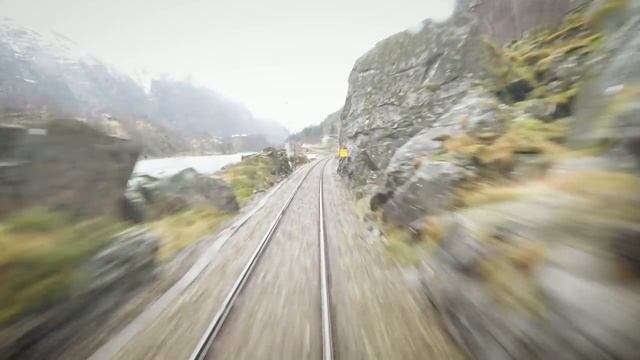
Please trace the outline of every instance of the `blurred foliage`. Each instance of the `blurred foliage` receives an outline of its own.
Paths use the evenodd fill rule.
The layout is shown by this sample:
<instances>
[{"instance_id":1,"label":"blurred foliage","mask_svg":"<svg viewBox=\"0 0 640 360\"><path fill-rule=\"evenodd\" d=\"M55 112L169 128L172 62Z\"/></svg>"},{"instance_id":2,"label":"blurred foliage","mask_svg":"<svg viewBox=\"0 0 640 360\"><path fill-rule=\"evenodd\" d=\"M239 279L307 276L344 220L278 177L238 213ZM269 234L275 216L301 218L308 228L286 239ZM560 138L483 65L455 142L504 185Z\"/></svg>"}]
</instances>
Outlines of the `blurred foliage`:
<instances>
[{"instance_id":1,"label":"blurred foliage","mask_svg":"<svg viewBox=\"0 0 640 360\"><path fill-rule=\"evenodd\" d=\"M113 241L115 235L124 229L126 225L103 218L74 223L65 215L39 208L34 208L13 215L0 222L0 284L0 324L11 321L23 314L39 310L68 296L77 282L82 271L83 263Z\"/></svg>"},{"instance_id":2,"label":"blurred foliage","mask_svg":"<svg viewBox=\"0 0 640 360\"><path fill-rule=\"evenodd\" d=\"M149 224L150 228L161 237L162 240L157 255L159 261L166 261L181 250L196 242L206 235L215 232L221 223L231 218L231 214L225 214L212 207L199 207L168 216Z\"/></svg>"}]
</instances>

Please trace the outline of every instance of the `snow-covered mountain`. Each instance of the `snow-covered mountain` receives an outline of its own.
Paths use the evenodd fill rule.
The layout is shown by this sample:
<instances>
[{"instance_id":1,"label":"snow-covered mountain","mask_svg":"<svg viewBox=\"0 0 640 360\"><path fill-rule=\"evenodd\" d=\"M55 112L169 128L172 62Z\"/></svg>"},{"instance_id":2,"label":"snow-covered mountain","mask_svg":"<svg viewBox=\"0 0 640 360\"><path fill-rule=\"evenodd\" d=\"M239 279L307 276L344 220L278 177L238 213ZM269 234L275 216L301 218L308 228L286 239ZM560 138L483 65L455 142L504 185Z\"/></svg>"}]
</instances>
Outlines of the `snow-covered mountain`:
<instances>
[{"instance_id":1,"label":"snow-covered mountain","mask_svg":"<svg viewBox=\"0 0 640 360\"><path fill-rule=\"evenodd\" d=\"M10 115L21 114L25 117L57 117L66 116L84 118L97 123L108 121L107 128L113 128L116 121L121 133L140 138L145 145L153 146L156 139L143 139L149 134L161 136L166 146L151 153L206 150L210 151L216 149L192 149L190 144L216 144L221 141L208 141L208 138L228 137L235 134L261 134L275 145L287 137L288 131L277 123L256 118L242 105L228 100L211 90L185 81L154 79L145 73L127 74L87 54L69 39L57 33L44 34L20 27L7 20L0 20L0 119L6 119Z\"/></svg>"}]
</instances>

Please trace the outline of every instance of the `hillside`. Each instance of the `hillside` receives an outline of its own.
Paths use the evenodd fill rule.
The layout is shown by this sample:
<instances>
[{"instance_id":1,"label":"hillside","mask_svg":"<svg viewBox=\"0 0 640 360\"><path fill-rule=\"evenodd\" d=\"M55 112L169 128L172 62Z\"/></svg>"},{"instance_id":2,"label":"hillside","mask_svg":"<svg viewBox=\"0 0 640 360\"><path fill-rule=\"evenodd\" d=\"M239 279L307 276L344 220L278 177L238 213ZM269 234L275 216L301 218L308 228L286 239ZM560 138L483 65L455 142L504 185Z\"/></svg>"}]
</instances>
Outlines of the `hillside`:
<instances>
[{"instance_id":1,"label":"hillside","mask_svg":"<svg viewBox=\"0 0 640 360\"><path fill-rule=\"evenodd\" d=\"M263 135L272 144L278 144L286 138L288 131L276 122L257 118L241 105L230 101L210 89L196 86L188 82L157 79L152 81L149 93L129 75L110 66L96 58L85 54L70 40L59 34L41 34L18 26L4 19L0 24L0 118L2 122L36 121L64 117L72 117L84 119L102 129L114 129L114 135L128 136L139 140L143 145L143 154L157 156L181 152L203 152L220 151L226 138L238 134L250 134Z\"/></svg>"},{"instance_id":2,"label":"hillside","mask_svg":"<svg viewBox=\"0 0 640 360\"><path fill-rule=\"evenodd\" d=\"M324 136L336 136L339 134L340 124L340 116L342 109L330 114L319 124L306 127L298 133L293 134L288 138L292 140L310 144L315 144L321 142Z\"/></svg>"}]
</instances>

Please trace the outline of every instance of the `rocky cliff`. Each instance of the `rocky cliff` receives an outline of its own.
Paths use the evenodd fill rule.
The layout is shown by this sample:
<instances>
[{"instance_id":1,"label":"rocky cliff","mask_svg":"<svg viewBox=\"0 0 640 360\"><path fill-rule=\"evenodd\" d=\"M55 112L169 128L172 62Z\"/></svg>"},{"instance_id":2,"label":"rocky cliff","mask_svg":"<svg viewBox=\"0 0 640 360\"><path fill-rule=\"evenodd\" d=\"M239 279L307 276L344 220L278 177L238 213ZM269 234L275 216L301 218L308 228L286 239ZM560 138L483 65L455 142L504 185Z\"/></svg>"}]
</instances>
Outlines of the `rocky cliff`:
<instances>
[{"instance_id":1,"label":"rocky cliff","mask_svg":"<svg viewBox=\"0 0 640 360\"><path fill-rule=\"evenodd\" d=\"M341 142L350 149L350 157L341 163L339 171L370 200L371 209L388 225L408 230L421 260L415 265L422 275L425 293L441 314L444 324L463 349L474 358L632 358L640 342L639 271L640 258L637 245L640 204L638 112L640 5L637 1L485 1L460 1L453 17L444 23L425 22L419 33L404 32L382 41L355 63L342 119Z\"/></svg>"}]
</instances>

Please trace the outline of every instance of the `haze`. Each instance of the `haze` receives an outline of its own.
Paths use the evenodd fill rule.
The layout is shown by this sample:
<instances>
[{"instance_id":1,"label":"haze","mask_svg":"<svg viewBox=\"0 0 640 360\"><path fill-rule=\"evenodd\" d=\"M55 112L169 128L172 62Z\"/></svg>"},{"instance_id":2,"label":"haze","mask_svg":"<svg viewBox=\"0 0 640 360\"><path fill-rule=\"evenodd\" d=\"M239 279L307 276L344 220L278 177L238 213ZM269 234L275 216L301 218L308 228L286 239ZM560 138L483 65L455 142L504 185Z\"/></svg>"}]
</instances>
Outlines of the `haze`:
<instances>
[{"instance_id":1,"label":"haze","mask_svg":"<svg viewBox=\"0 0 640 360\"><path fill-rule=\"evenodd\" d=\"M198 84L209 86L229 98L243 103L258 116L277 120L294 132L319 121L343 105L347 87L348 76L355 60L383 38L417 24L425 18L444 19L451 13L454 0L328 0L322 1L266 0L181 0L101 0L97 1L75 0L0 0L0 14L23 26L40 31L54 31L67 36L88 52L126 71L142 71L150 76L165 74L178 78L188 78Z\"/></svg>"}]
</instances>

